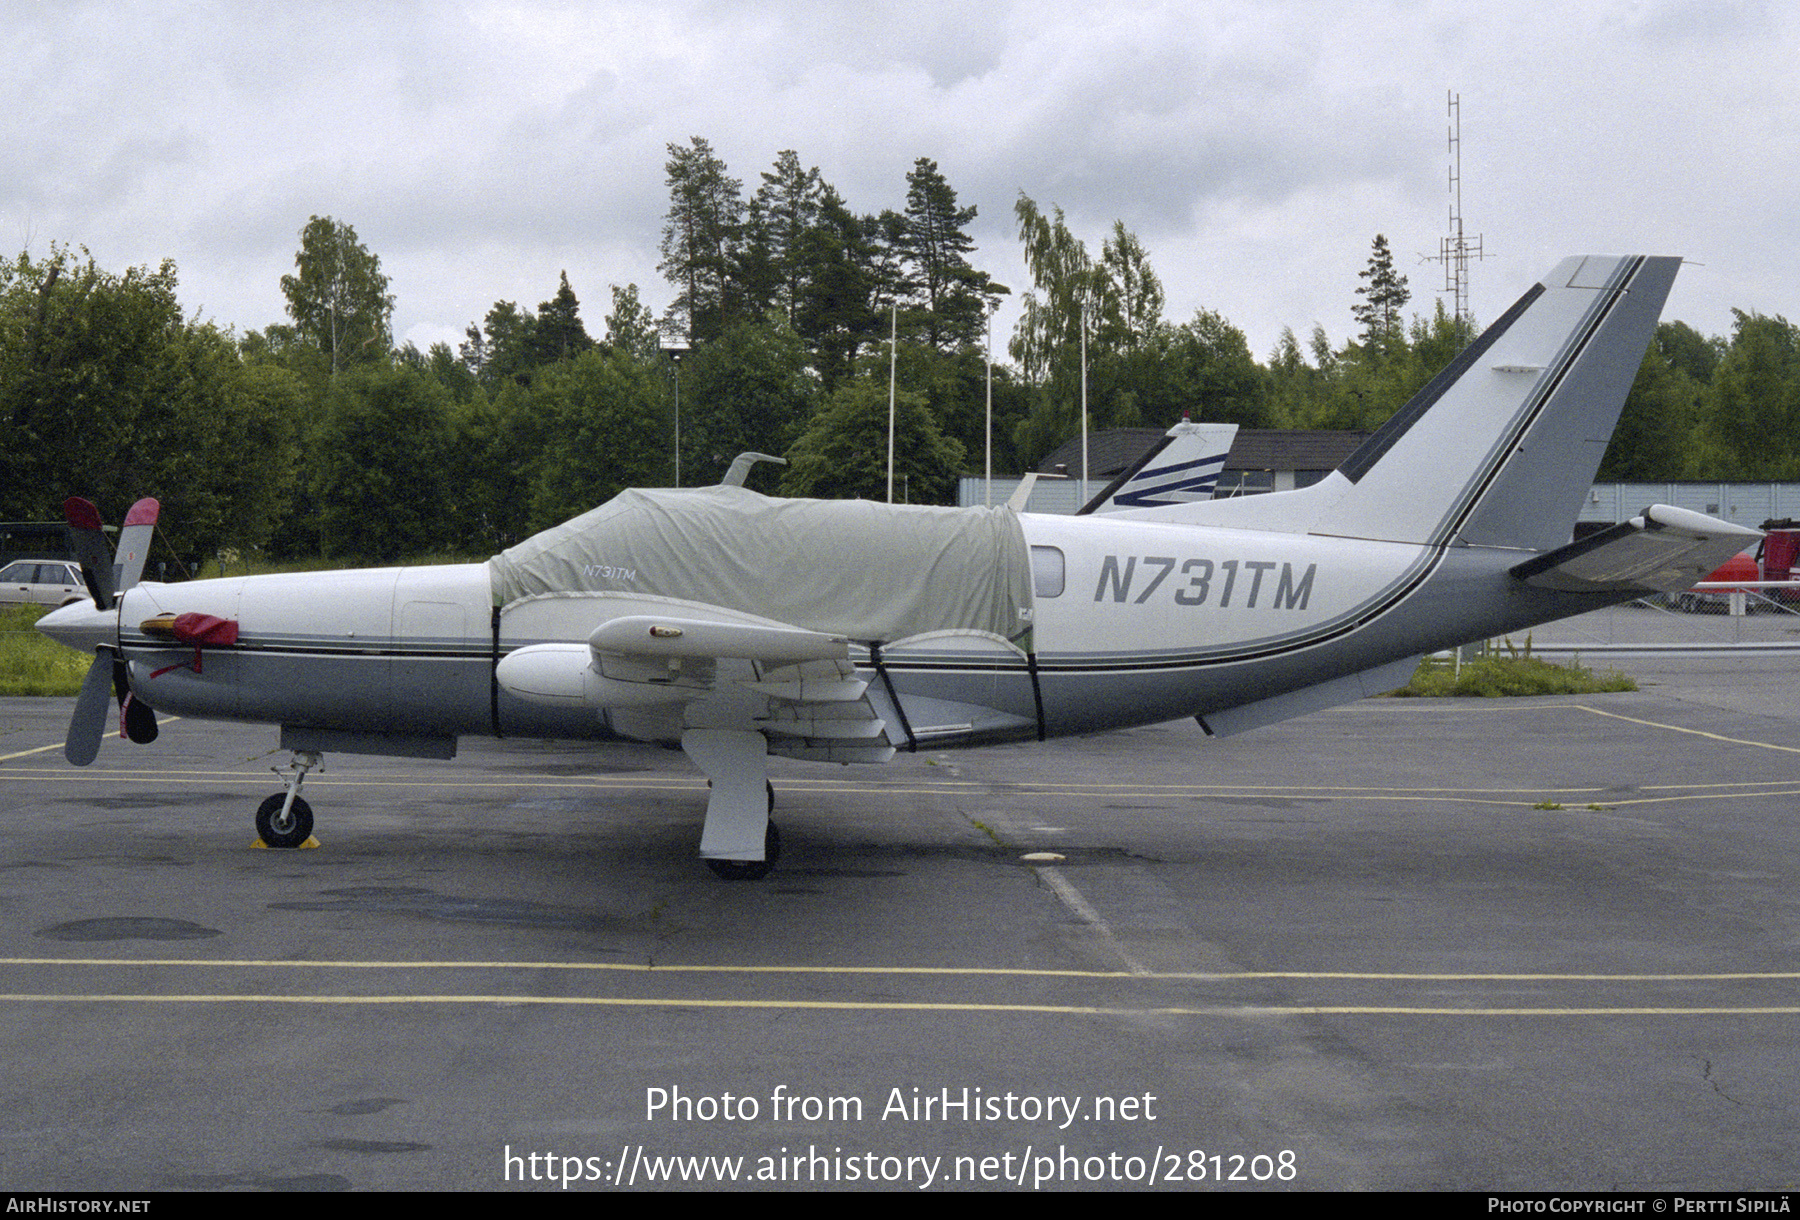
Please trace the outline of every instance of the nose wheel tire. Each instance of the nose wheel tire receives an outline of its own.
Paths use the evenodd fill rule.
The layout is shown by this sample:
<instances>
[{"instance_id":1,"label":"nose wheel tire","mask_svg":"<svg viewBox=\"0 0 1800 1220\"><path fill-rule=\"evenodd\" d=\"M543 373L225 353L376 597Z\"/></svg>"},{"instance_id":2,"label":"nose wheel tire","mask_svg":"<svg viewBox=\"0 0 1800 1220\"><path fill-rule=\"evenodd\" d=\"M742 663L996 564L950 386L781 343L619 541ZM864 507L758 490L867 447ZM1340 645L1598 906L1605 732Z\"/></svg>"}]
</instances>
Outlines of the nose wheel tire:
<instances>
[{"instance_id":1,"label":"nose wheel tire","mask_svg":"<svg viewBox=\"0 0 1800 1220\"><path fill-rule=\"evenodd\" d=\"M285 819L282 814L286 793L277 793L264 800L256 811L255 822L257 831L262 841L271 848L293 848L301 846L311 836L313 825L313 814L305 799L295 797Z\"/></svg>"}]
</instances>

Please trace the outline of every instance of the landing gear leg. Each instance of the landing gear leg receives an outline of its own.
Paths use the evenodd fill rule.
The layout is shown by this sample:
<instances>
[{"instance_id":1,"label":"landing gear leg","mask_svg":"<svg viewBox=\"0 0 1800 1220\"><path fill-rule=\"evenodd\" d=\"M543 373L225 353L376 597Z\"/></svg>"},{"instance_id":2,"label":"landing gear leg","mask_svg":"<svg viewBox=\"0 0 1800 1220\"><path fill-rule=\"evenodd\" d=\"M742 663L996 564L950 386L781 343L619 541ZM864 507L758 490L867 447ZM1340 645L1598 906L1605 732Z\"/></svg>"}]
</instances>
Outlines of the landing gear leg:
<instances>
[{"instance_id":1,"label":"landing gear leg","mask_svg":"<svg viewBox=\"0 0 1800 1220\"><path fill-rule=\"evenodd\" d=\"M278 768L271 768L284 781L284 791L266 798L258 808L255 819L257 831L263 843L272 848L296 848L306 843L312 834L313 816L309 804L298 795L306 772L322 764L322 755L315 751L295 751L285 774Z\"/></svg>"},{"instance_id":2,"label":"landing gear leg","mask_svg":"<svg viewBox=\"0 0 1800 1220\"><path fill-rule=\"evenodd\" d=\"M763 735L755 731L691 729L683 734L682 749L709 777L712 785L699 853L716 875L727 880L758 880L768 875L780 853L779 834L769 817L773 804L773 789L767 778L767 743Z\"/></svg>"}]
</instances>

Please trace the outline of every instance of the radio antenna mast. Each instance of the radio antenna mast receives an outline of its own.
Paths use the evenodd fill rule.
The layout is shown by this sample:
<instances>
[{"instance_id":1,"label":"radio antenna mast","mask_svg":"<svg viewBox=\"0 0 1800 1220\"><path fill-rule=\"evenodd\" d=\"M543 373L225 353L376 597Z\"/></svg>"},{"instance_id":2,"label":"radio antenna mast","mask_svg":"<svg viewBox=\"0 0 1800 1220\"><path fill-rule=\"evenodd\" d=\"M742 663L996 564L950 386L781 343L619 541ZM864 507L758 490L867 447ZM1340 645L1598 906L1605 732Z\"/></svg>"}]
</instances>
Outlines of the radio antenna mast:
<instances>
[{"instance_id":1,"label":"radio antenna mast","mask_svg":"<svg viewBox=\"0 0 1800 1220\"><path fill-rule=\"evenodd\" d=\"M1469 260L1485 258L1482 235L1467 236L1465 232L1462 211L1462 174L1460 160L1460 94L1447 90L1449 172L1448 181L1450 196L1448 235L1441 239L1439 254L1426 260L1444 264L1445 284L1442 291L1453 296L1455 319L1472 329L1474 322L1469 310Z\"/></svg>"}]
</instances>

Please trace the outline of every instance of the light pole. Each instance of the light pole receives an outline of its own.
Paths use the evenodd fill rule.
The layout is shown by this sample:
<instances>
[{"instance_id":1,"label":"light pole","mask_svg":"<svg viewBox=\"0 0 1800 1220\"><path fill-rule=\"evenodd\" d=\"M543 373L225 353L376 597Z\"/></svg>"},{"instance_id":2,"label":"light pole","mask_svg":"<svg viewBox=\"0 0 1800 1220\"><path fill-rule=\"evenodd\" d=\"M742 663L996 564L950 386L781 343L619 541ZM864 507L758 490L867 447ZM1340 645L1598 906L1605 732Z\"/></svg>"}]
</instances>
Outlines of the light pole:
<instances>
[{"instance_id":1,"label":"light pole","mask_svg":"<svg viewBox=\"0 0 1800 1220\"><path fill-rule=\"evenodd\" d=\"M984 506L991 507L992 499L992 323L996 302L990 300L986 312L986 373Z\"/></svg>"},{"instance_id":2,"label":"light pole","mask_svg":"<svg viewBox=\"0 0 1800 1220\"><path fill-rule=\"evenodd\" d=\"M671 339L664 344L662 349L669 357L672 365L674 386L674 459L673 464L674 474L673 487L681 488L681 464L680 449L681 435L680 402L680 378L681 358L689 349L687 343L679 339Z\"/></svg>"}]
</instances>

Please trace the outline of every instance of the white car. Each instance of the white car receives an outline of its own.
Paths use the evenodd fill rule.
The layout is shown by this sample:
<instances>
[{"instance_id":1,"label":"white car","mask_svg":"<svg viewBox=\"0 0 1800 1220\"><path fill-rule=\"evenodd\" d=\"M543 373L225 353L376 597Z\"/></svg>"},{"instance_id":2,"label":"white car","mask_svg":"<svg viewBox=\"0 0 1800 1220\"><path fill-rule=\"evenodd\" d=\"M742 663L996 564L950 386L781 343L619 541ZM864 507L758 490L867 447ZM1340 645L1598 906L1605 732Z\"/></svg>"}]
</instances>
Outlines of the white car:
<instances>
[{"instance_id":1,"label":"white car","mask_svg":"<svg viewBox=\"0 0 1800 1220\"><path fill-rule=\"evenodd\" d=\"M86 599L90 596L76 564L68 561L28 559L13 562L0 569L0 604L33 604L59 606Z\"/></svg>"}]
</instances>

